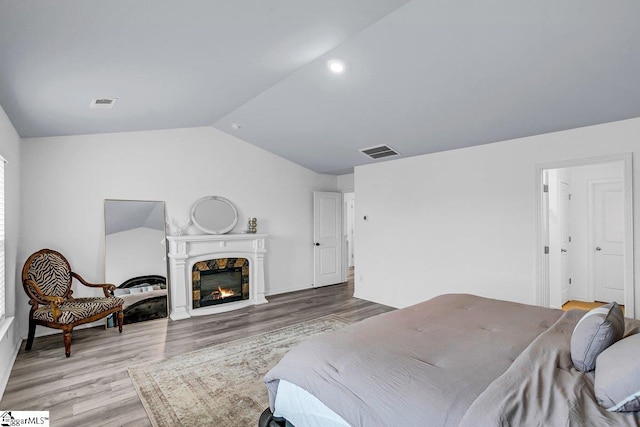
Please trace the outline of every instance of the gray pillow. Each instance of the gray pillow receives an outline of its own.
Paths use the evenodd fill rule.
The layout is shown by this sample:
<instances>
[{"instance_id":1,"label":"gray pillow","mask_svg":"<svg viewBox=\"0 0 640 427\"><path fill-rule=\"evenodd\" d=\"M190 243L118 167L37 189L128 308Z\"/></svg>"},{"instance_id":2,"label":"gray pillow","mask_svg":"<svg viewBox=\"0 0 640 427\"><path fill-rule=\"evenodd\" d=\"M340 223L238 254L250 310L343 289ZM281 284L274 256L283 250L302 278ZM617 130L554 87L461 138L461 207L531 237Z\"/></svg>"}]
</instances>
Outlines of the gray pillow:
<instances>
[{"instance_id":1,"label":"gray pillow","mask_svg":"<svg viewBox=\"0 0 640 427\"><path fill-rule=\"evenodd\" d=\"M640 333L625 338L617 342L601 353L597 360L597 366L595 376L595 392L598 403L609 411L621 412L636 411L640 410L640 357Z\"/></svg>"},{"instance_id":2,"label":"gray pillow","mask_svg":"<svg viewBox=\"0 0 640 427\"><path fill-rule=\"evenodd\" d=\"M614 302L594 309L585 314L580 320L573 331L571 338L571 358L576 369L580 371L587 372L595 369L596 361L599 354L611 345L622 338L624 334L624 317L618 304Z\"/></svg>"}]
</instances>

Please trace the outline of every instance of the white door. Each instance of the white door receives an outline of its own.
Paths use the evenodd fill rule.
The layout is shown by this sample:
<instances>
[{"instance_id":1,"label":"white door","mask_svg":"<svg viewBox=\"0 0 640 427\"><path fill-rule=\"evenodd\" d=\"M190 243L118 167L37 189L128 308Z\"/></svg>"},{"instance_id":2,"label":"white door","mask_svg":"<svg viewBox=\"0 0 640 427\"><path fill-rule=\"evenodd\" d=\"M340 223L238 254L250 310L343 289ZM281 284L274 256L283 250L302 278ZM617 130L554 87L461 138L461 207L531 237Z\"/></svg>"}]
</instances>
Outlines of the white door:
<instances>
[{"instance_id":1,"label":"white door","mask_svg":"<svg viewBox=\"0 0 640 427\"><path fill-rule=\"evenodd\" d=\"M560 261L561 305L565 304L570 298L570 292L569 257L570 238L569 225L569 217L570 201L571 197L569 184L565 182L560 182L560 199L559 208L560 222Z\"/></svg>"},{"instance_id":2,"label":"white door","mask_svg":"<svg viewBox=\"0 0 640 427\"><path fill-rule=\"evenodd\" d=\"M595 300L607 302L614 301L624 304L624 208L623 187L621 182L604 182L602 183L594 183L591 188L591 196L593 217L592 231L594 238L591 250L593 255L593 279Z\"/></svg>"},{"instance_id":3,"label":"white door","mask_svg":"<svg viewBox=\"0 0 640 427\"><path fill-rule=\"evenodd\" d=\"M314 192L314 287L325 286L342 282L342 205L342 193L334 192Z\"/></svg>"}]
</instances>

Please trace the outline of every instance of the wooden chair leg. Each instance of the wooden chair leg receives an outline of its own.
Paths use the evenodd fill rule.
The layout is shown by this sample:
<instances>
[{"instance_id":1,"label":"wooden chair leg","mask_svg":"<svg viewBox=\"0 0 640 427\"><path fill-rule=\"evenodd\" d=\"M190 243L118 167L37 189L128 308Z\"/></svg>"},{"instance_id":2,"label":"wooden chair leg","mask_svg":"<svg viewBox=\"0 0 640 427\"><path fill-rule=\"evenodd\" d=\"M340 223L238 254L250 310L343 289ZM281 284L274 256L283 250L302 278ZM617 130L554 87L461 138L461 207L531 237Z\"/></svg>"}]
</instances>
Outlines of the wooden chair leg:
<instances>
[{"instance_id":1,"label":"wooden chair leg","mask_svg":"<svg viewBox=\"0 0 640 427\"><path fill-rule=\"evenodd\" d=\"M65 353L66 357L70 357L71 353L71 347L72 331L64 331L63 334L65 349Z\"/></svg>"},{"instance_id":2,"label":"wooden chair leg","mask_svg":"<svg viewBox=\"0 0 640 427\"><path fill-rule=\"evenodd\" d=\"M29 326L27 342L25 348L25 350L31 350L34 339L35 334L36 324L33 318L30 315L29 322Z\"/></svg>"},{"instance_id":3,"label":"wooden chair leg","mask_svg":"<svg viewBox=\"0 0 640 427\"><path fill-rule=\"evenodd\" d=\"M117 314L118 323L119 333L122 333L123 327L123 311L119 311Z\"/></svg>"}]
</instances>

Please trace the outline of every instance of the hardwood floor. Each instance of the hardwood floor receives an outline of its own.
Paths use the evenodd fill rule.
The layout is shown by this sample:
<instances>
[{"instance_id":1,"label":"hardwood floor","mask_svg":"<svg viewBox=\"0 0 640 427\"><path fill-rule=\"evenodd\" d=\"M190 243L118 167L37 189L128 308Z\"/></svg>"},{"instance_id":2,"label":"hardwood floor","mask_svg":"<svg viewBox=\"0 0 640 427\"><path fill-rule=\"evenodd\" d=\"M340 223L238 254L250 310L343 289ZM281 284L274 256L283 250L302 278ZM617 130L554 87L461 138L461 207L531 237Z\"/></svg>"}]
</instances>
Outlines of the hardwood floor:
<instances>
[{"instance_id":1,"label":"hardwood floor","mask_svg":"<svg viewBox=\"0 0 640 427\"><path fill-rule=\"evenodd\" d=\"M606 304L606 302L587 302L574 300L570 300L562 306L563 311L567 311L573 309L590 310ZM624 314L624 305L620 305L621 308Z\"/></svg>"},{"instance_id":2,"label":"hardwood floor","mask_svg":"<svg viewBox=\"0 0 640 427\"><path fill-rule=\"evenodd\" d=\"M149 426L150 422L128 376L127 367L151 363L220 343L255 334L333 313L355 321L393 310L389 307L353 298L353 281L347 283L268 297L269 303L221 314L197 317L178 321L163 319L135 324L126 325L122 334L117 334L117 329L93 328L73 331L72 356L66 359L61 334L36 338L31 351L25 353L23 344L13 367L0 407L4 410L49 410L52 426Z\"/></svg>"}]
</instances>

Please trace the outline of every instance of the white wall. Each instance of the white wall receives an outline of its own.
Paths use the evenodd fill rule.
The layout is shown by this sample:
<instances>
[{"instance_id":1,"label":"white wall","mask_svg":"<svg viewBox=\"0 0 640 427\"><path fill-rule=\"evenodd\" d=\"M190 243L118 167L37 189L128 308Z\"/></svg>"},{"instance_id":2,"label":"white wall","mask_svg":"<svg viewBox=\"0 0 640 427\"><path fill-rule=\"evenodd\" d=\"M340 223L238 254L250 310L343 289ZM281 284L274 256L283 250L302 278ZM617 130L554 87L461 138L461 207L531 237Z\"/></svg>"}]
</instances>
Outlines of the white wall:
<instances>
[{"instance_id":1,"label":"white wall","mask_svg":"<svg viewBox=\"0 0 640 427\"><path fill-rule=\"evenodd\" d=\"M623 167L621 162L604 164L569 168L571 172L571 192L572 196L570 212L571 218L570 224L572 240L570 248L570 271L572 282L570 289L572 299L587 301L592 300L593 297L589 291L589 279L590 259L593 253L588 241L589 185L593 181L613 179L623 181Z\"/></svg>"},{"instance_id":2,"label":"white wall","mask_svg":"<svg viewBox=\"0 0 640 427\"><path fill-rule=\"evenodd\" d=\"M165 201L168 218L182 224L188 219L191 206L198 198L209 195L218 195L229 199L237 206L240 217L235 233L243 230L248 217L258 217L258 232L269 234L265 264L267 295L310 287L313 281L312 208L314 190L337 191L337 177L318 174L210 127L157 131L27 139L22 141L22 199L23 227L19 259L24 260L31 253L45 247L54 248L65 254L74 269L90 281L102 281L104 277L104 199L154 200ZM27 299L23 296L18 303L21 318L27 318ZM80 296L88 292L76 284L74 294ZM25 325L21 325L21 332L26 333Z\"/></svg>"},{"instance_id":3,"label":"white wall","mask_svg":"<svg viewBox=\"0 0 640 427\"><path fill-rule=\"evenodd\" d=\"M338 191L345 193L354 191L354 174L344 174L346 175L341 175L337 177L337 183Z\"/></svg>"},{"instance_id":4,"label":"white wall","mask_svg":"<svg viewBox=\"0 0 640 427\"><path fill-rule=\"evenodd\" d=\"M525 303L535 303L536 287L536 223L535 164L632 152L637 163L640 158L640 118L628 120L428 155L361 166L355 168L356 206L356 296L362 298L397 307L407 306L447 292L466 292ZM640 172L634 174L634 229L636 285L636 305L640 306L640 293L637 276L640 271Z\"/></svg>"},{"instance_id":5,"label":"white wall","mask_svg":"<svg viewBox=\"0 0 640 427\"><path fill-rule=\"evenodd\" d=\"M105 278L106 282L119 286L126 280L136 277L150 275L159 275L167 278L166 249L164 242L165 234L163 230L158 230L144 227L141 227L120 232L106 235Z\"/></svg>"},{"instance_id":6,"label":"white wall","mask_svg":"<svg viewBox=\"0 0 640 427\"><path fill-rule=\"evenodd\" d=\"M21 262L17 260L20 220L20 138L0 105L0 155L8 161L5 167L5 252L6 314L7 318L4 322L0 320L0 400L6 386L12 366L20 344L20 335L16 329L16 322L13 318L16 314L15 306L16 292L23 292L20 277Z\"/></svg>"}]
</instances>

